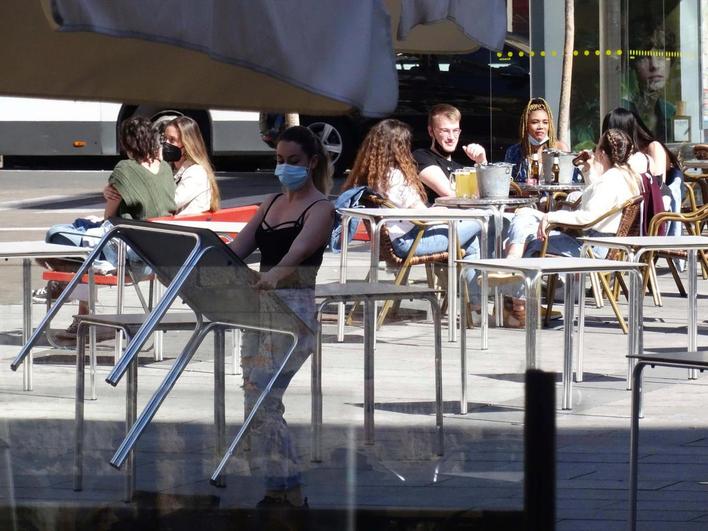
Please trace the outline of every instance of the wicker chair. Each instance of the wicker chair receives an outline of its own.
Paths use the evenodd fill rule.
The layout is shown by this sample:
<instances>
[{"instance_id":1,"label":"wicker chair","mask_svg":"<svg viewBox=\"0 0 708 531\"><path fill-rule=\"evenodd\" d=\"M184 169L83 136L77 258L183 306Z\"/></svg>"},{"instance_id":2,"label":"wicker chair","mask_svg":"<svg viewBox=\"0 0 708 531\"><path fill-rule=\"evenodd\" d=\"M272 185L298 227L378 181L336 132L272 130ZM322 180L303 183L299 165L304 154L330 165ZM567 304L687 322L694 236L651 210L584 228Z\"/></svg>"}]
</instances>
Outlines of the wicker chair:
<instances>
[{"instance_id":1,"label":"wicker chair","mask_svg":"<svg viewBox=\"0 0 708 531\"><path fill-rule=\"evenodd\" d=\"M549 237L551 230L559 230L568 232L579 233L591 228L601 221L621 212L621 217L616 236L621 237L639 235L641 196L635 196L622 204L612 209L590 222L582 225L575 225L550 223L546 230L546 237L543 243L540 256L547 256ZM608 299L624 333L628 332L627 325L617 305L617 297L615 290L611 289L607 277L601 273L598 277L603 292ZM547 304L544 322L547 326L551 316L557 275L551 275L547 285ZM624 252L618 249L610 249L606 258L614 260L622 259ZM616 286L622 285L626 291L621 274L615 273ZM593 256L591 251L588 256Z\"/></svg>"},{"instance_id":2,"label":"wicker chair","mask_svg":"<svg viewBox=\"0 0 708 531\"><path fill-rule=\"evenodd\" d=\"M657 306L661 306L662 302L656 279L656 270L654 264L656 258L665 258L677 287L680 295L686 297L686 292L673 259L687 259L687 251L661 251L647 253L647 267L644 274L644 289L650 286L654 297L654 301ZM679 214L668 212L658 214L652 218L649 228L649 236L656 236L662 223L673 221L682 223L689 235L699 235L703 226L708 220L708 204L696 209L692 212ZM701 250L698 254L704 279L708 279L708 258L705 251Z\"/></svg>"},{"instance_id":3,"label":"wicker chair","mask_svg":"<svg viewBox=\"0 0 708 531\"><path fill-rule=\"evenodd\" d=\"M448 252L442 252L419 256L415 256L415 252L426 228L434 224L414 221L414 224L419 230L406 257L402 258L395 254L389 233L385 225L381 228L380 237L380 259L384 261L388 267L396 271L394 283L398 285L407 283L411 266L422 264L426 266L426 277L429 286L434 287L434 276L433 265L438 264L448 265ZM359 202L368 208L391 208L396 207L391 202L377 195L371 194L364 194ZM393 301L386 301L378 317L377 327L381 326L393 305ZM371 228L365 221L367 229L371 235ZM458 247L458 256L462 256L462 252ZM348 322L351 322L351 312Z\"/></svg>"}]
</instances>

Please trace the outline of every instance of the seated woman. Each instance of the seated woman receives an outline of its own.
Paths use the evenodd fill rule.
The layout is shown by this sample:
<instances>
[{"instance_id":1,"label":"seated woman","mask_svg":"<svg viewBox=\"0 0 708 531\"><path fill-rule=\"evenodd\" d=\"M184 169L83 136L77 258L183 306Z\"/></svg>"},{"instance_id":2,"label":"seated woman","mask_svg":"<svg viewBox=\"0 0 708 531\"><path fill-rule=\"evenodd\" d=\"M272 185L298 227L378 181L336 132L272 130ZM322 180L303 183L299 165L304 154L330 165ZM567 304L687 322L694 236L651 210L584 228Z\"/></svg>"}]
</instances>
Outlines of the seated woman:
<instances>
[{"instance_id":1,"label":"seated woman","mask_svg":"<svg viewBox=\"0 0 708 531\"><path fill-rule=\"evenodd\" d=\"M164 128L161 153L163 160L171 164L174 171L175 189L175 209L173 213L177 216L197 214L208 211L213 212L219 209L220 195L219 190L205 144L197 122L188 116L180 116L168 122ZM104 197L108 200L120 199L120 194L113 186L109 185L104 189Z\"/></svg>"},{"instance_id":2,"label":"seated woman","mask_svg":"<svg viewBox=\"0 0 708 531\"><path fill-rule=\"evenodd\" d=\"M245 259L256 250L260 251L260 279L254 287L274 291L310 328L300 332L297 347L265 401L259 409L249 432L251 445L248 457L252 472L261 471L265 477L265 496L258 507L298 507L306 505L296 453L283 416L284 408L282 398L290 381L314 349L315 311L314 289L317 272L322 262L324 250L333 227L334 210L326 195L331 187L331 164L320 140L306 127L296 126L283 131L277 143L277 164L275 172L283 187L283 192L267 197L253 217L230 245L239 258ZM283 360L291 341L287 336L263 332L246 332L242 345L242 361L246 411L251 408Z\"/></svg>"},{"instance_id":3,"label":"seated woman","mask_svg":"<svg viewBox=\"0 0 708 531\"><path fill-rule=\"evenodd\" d=\"M633 151L633 143L627 134L617 129L608 129L601 137L592 158L586 164L585 171L589 171L589 166L595 164L602 169L602 174L595 178L584 190L581 196L581 204L577 210L559 210L545 213L529 208L518 209L511 222L507 247L507 258L512 259L535 254L540 250L549 223L559 223L575 225L584 225L596 219L608 211L621 205L629 199L640 194L641 190L639 176L627 163ZM577 238L561 232L553 231L549 235L548 250L549 254L579 257L582 244ZM510 307L505 308L505 319L508 327L523 327L525 322L525 302L515 296ZM589 235L614 235L619 227L621 211L614 215L604 219L588 230Z\"/></svg>"},{"instance_id":4,"label":"seated woman","mask_svg":"<svg viewBox=\"0 0 708 531\"><path fill-rule=\"evenodd\" d=\"M544 149L555 149L561 151L569 151L568 146L556 138L552 112L547 102L542 98L533 98L528 102L520 119L519 128L520 142L509 147L506 152L504 161L513 164L512 177L519 182L526 182L528 175L528 168L533 154L537 154L541 162L541 155Z\"/></svg>"},{"instance_id":5,"label":"seated woman","mask_svg":"<svg viewBox=\"0 0 708 531\"><path fill-rule=\"evenodd\" d=\"M349 176L341 190L345 190L358 186L365 186L384 197L399 208L429 208L425 205L426 194L418 175L416 163L411 154L411 131L408 125L396 119L385 119L374 126L369 132L362 143ZM387 224L394 251L400 258L405 258L410 251L419 229L406 220ZM444 252L448 251L448 225L437 225L426 228L415 252L415 256ZM473 221L463 221L458 224L458 241L468 257L479 258L479 224ZM472 306L479 316L481 305L477 283L472 281L475 272L471 270L471 275L468 279Z\"/></svg>"},{"instance_id":6,"label":"seated woman","mask_svg":"<svg viewBox=\"0 0 708 531\"><path fill-rule=\"evenodd\" d=\"M56 225L50 228L45 238L47 242L69 245L84 246L94 246L111 225L106 220L114 216L138 220L166 215L174 209L175 185L169 165L158 157L158 145L149 120L143 117L132 117L121 123L119 137L121 149L129 157L117 163L107 182L120 193L117 198L107 199L102 220L78 219L72 224ZM42 264L52 269L68 271L76 271L79 267L76 262L56 260L49 260ZM59 339L75 340L77 323L75 320L64 332L58 335ZM51 282L44 290L43 296L47 297L48 290L54 299L63 289L63 285ZM85 314L88 310L86 299L87 294L79 293L79 314ZM115 267L115 254L106 248L105 259ZM41 297L42 293L34 293L35 298Z\"/></svg>"},{"instance_id":7,"label":"seated woman","mask_svg":"<svg viewBox=\"0 0 708 531\"><path fill-rule=\"evenodd\" d=\"M679 213L681 208L683 176L680 163L675 155L661 142L654 137L638 115L631 111L623 108L616 108L608 113L603 120L602 131L612 128L623 130L633 139L635 152L630 160L633 168L637 173L648 172L658 180L657 184L660 193L663 198L661 203L647 213L649 218L654 214L656 209L662 208L666 211ZM669 226L667 233L671 235L681 235L681 224L672 222Z\"/></svg>"}]
</instances>

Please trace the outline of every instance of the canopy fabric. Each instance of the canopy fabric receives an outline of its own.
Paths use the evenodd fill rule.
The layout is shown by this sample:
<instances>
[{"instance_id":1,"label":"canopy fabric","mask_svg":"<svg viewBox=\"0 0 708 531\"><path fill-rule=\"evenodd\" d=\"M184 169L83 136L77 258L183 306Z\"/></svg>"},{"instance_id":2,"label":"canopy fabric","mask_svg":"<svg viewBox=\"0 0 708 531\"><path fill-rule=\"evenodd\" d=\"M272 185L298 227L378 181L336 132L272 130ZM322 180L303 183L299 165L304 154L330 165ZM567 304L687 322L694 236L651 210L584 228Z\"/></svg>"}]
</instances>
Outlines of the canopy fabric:
<instances>
[{"instance_id":1,"label":"canopy fabric","mask_svg":"<svg viewBox=\"0 0 708 531\"><path fill-rule=\"evenodd\" d=\"M388 15L377 0L327 0L299 0L300 11L287 7L294 3L274 0L183 2L178 10L175 1L148 0L51 2L51 17L63 30L54 32L38 0L3 0L0 4L0 62L5 68L0 80L0 95L159 104L179 108L199 107L273 111L296 111L309 114L343 114L355 108L372 117L389 114L397 103L397 82ZM244 43L244 62L224 61L223 47L218 47L211 58L206 52L208 41L190 48L168 44L162 28L174 28L179 38L203 36L218 46L219 41ZM213 19L242 21L237 32L233 25L221 24L222 30L202 30ZM145 18L150 22L132 29L125 26L126 20ZM149 29L158 35L153 41L138 37L139 30ZM264 52L259 60L251 55L260 49ZM115 39L118 34L135 38ZM237 7L243 8L246 14L238 14ZM331 24L328 19L347 21ZM315 20L321 20L321 27L315 27ZM346 6L347 17L340 16Z\"/></svg>"},{"instance_id":2,"label":"canopy fabric","mask_svg":"<svg viewBox=\"0 0 708 531\"><path fill-rule=\"evenodd\" d=\"M216 108L332 115L358 110L367 117L387 116L397 107L398 90L394 50L465 52L482 45L498 48L503 41L506 16L502 0L385 0L307 0L40 0L3 0L0 4L0 60L5 72L0 78L0 94L158 105L176 108ZM400 40L392 39L393 26Z\"/></svg>"},{"instance_id":3,"label":"canopy fabric","mask_svg":"<svg viewBox=\"0 0 708 531\"><path fill-rule=\"evenodd\" d=\"M506 0L386 0L386 6L389 11L393 23L394 47L397 51L416 53L467 53L477 50L480 46L493 50L502 50L506 35L507 19Z\"/></svg>"}]
</instances>

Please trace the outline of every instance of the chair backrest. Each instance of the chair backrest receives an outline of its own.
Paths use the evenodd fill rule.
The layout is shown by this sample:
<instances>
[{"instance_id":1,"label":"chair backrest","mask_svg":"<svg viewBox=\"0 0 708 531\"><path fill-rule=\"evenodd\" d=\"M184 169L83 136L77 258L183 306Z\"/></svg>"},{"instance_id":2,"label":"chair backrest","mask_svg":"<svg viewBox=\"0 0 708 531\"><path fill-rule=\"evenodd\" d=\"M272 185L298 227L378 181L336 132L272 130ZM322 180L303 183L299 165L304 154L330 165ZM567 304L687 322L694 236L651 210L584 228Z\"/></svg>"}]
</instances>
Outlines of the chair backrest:
<instances>
[{"instance_id":1,"label":"chair backrest","mask_svg":"<svg viewBox=\"0 0 708 531\"><path fill-rule=\"evenodd\" d=\"M399 267L404 263L405 259L398 256L394 251L389 232L385 225L381 228L380 235L380 257L389 267ZM376 194L366 193L362 195L360 202L367 208L395 208L395 205L388 200ZM410 265L423 263L442 262L446 261L448 256L447 252L443 252L413 257L410 261ZM369 223L364 222L371 239L372 233ZM424 231L424 226L419 229Z\"/></svg>"},{"instance_id":2,"label":"chair backrest","mask_svg":"<svg viewBox=\"0 0 708 531\"><path fill-rule=\"evenodd\" d=\"M628 199L621 207L621 216L619 226L616 233L616 237L636 236L640 235L640 224L642 220L642 207L643 197L641 195ZM607 255L606 259L619 259L621 251L617 249L611 249Z\"/></svg>"}]
</instances>

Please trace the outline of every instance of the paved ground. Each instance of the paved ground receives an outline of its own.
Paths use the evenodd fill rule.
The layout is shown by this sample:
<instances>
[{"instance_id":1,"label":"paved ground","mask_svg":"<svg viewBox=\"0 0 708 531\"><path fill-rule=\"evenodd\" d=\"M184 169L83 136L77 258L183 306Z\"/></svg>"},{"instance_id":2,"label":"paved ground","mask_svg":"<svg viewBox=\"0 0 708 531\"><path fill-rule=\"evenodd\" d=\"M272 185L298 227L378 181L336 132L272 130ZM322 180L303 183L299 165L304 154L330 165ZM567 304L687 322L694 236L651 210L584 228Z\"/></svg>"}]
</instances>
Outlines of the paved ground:
<instances>
[{"instance_id":1,"label":"paved ground","mask_svg":"<svg viewBox=\"0 0 708 531\"><path fill-rule=\"evenodd\" d=\"M478 351L478 330L469 331L469 414L459 415L459 345L444 341L445 456L432 456L434 427L432 328L421 306L405 306L406 319L390 322L379 331L376 358L376 444L370 448L362 444L363 412L363 346L360 326L347 327L344 343L335 343L334 324L326 324L324 355L324 457L322 463L310 463L310 416L309 363L295 376L286 396L286 418L297 440L310 506L319 510L342 509L341 530L363 521L357 510L392 508L413 511L444 511L451 518L476 510L518 511L523 508L524 331L491 329L489 351ZM3 411L0 426L0 495L11 509L4 517L19 530L30 519L36 529L60 529L61 511L25 511L29 506L122 510L122 476L107 463L122 437L125 383L114 388L102 382L109 369L110 352L100 353L98 400L86 403L86 474L83 492L72 491L74 388L74 355L44 348L37 349L34 392L23 393L21 373L9 371L9 362L18 351L21 311L9 290L0 301L0 399ZM586 328L585 381L574 384L574 411L557 411L557 530L626 529L629 392L625 391L626 341L607 308L590 310ZM708 530L708 420L703 413L708 406L706 377L690 382L684 372L657 368L646 370L646 417L641 423L640 529ZM213 359L210 345L204 345L170 394L137 447L138 472L137 487L142 493L162 493L178 506L181 500L226 510L252 507L262 496L259 479L250 473L242 451L229 462L226 489L210 487L207 480L215 465L212 403ZM654 350L686 346L686 300L679 298L669 274L660 275L665 307L656 309L648 298L645 307L645 349ZM165 335L167 360L152 362L150 352L144 353L139 373L139 410L144 406L187 338L182 332ZM539 342L541 369L558 373L561 368L563 330L561 320L555 327L541 332ZM243 412L239 375L227 375L227 417L229 437L233 435ZM708 285L702 280L699 284L699 349L708 350L705 319ZM326 254L320 281L336 279L338 256ZM350 276L361 278L369 256L363 247L350 255L356 266ZM5 265L0 273L3 285L19 283L19 270ZM99 295L107 310L115 293L105 288ZM69 323L70 309L61 315L59 326ZM560 405L560 380L558 376L557 399ZM36 323L42 307L35 305Z\"/></svg>"}]
</instances>

